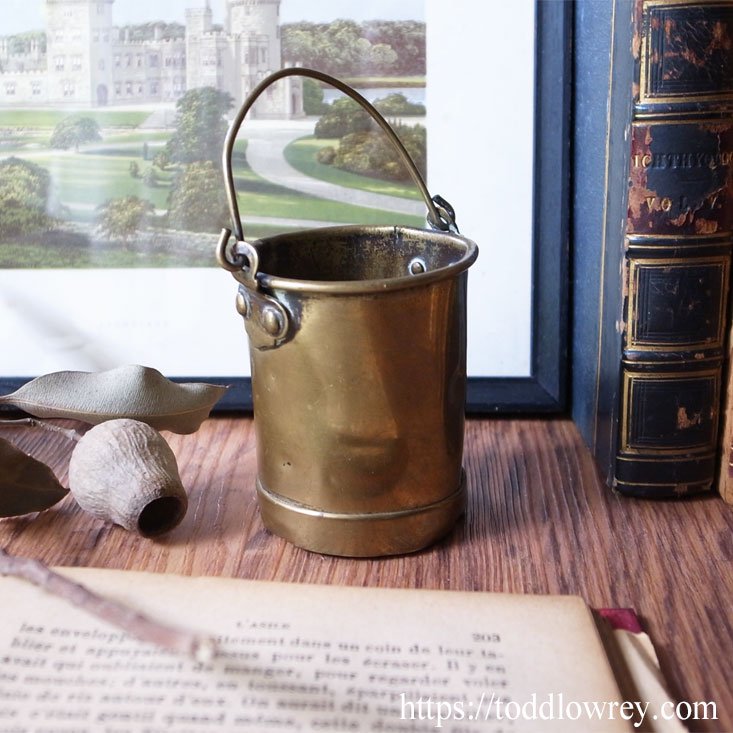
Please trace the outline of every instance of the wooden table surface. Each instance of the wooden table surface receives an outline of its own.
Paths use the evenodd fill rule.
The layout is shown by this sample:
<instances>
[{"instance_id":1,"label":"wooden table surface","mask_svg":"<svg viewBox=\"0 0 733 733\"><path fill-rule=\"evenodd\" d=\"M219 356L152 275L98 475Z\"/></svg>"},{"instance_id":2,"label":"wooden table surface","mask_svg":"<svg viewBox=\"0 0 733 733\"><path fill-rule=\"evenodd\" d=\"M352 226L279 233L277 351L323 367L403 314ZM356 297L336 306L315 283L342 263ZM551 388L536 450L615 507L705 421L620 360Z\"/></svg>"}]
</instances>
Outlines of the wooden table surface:
<instances>
[{"instance_id":1,"label":"wooden table surface","mask_svg":"<svg viewBox=\"0 0 733 733\"><path fill-rule=\"evenodd\" d=\"M580 594L591 607L634 607L654 641L671 693L679 700L717 702L719 721L690 723L690 730L733 731L733 511L716 496L673 502L652 502L619 498L603 487L573 424L567 419L508 419L468 420L464 463L468 474L469 508L465 519L445 541L419 554L388 559L351 560L317 555L299 549L268 533L260 522L253 492L256 470L254 432L251 419L211 418L194 436L167 436L177 456L190 501L188 514L181 525L163 539L147 540L94 519L80 510L69 497L43 514L0 521L0 545L13 553L37 558L49 564L144 570L164 573L203 574L298 582L550 594ZM3 430L2 435L33 455L51 464L64 483L70 443L63 436L28 428Z\"/></svg>"}]
</instances>

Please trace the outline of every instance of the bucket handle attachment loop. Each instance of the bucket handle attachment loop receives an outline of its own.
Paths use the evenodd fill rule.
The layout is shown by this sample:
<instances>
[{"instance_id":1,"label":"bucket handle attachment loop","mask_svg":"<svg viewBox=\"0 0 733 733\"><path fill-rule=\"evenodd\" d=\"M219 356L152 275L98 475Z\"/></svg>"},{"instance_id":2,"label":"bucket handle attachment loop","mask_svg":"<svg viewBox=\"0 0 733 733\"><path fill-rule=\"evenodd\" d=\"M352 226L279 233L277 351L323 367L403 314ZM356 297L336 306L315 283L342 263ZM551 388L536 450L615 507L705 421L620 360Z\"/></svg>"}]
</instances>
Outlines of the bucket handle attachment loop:
<instances>
[{"instance_id":1,"label":"bucket handle attachment loop","mask_svg":"<svg viewBox=\"0 0 733 733\"><path fill-rule=\"evenodd\" d=\"M235 240L233 245L227 244L232 231L223 229L217 250L217 258L221 266L234 273L244 267L249 273L247 285L256 287L258 267L255 248L245 243L233 174L232 157L237 135L246 115L265 89L280 79L291 76L309 77L334 87L358 103L382 129L399 154L413 181L419 190L428 209L427 222L433 230L458 233L453 207L440 196L431 197L426 185L414 162L390 125L372 104L358 92L339 80L322 72L302 67L289 67L277 71L264 78L250 93L230 125L225 140L222 157L222 169Z\"/></svg>"},{"instance_id":2,"label":"bucket handle attachment loop","mask_svg":"<svg viewBox=\"0 0 733 733\"><path fill-rule=\"evenodd\" d=\"M217 244L216 255L218 264L223 268L233 273L237 280L247 280L243 284L257 288L256 275L259 268L259 255L255 247L244 241L231 239L231 230L223 227Z\"/></svg>"},{"instance_id":3,"label":"bucket handle attachment loop","mask_svg":"<svg viewBox=\"0 0 733 733\"><path fill-rule=\"evenodd\" d=\"M216 251L217 260L220 266L229 271L240 284L238 290L236 301L237 310L243 318L250 342L255 349L265 350L279 346L293 334L295 325L291 316L284 306L278 300L259 289L256 279L256 274L259 264L259 256L255 247L246 242L231 239L231 230L224 228L221 232Z\"/></svg>"}]
</instances>

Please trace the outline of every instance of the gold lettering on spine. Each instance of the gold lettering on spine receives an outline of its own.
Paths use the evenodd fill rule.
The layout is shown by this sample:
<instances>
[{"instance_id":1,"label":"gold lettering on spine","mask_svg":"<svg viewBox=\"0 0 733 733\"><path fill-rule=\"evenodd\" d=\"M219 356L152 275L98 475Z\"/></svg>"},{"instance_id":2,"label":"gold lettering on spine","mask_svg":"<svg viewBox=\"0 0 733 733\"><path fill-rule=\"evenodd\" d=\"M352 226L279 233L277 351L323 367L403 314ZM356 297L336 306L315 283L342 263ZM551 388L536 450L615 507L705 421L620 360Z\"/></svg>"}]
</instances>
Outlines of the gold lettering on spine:
<instances>
[{"instance_id":1,"label":"gold lettering on spine","mask_svg":"<svg viewBox=\"0 0 733 733\"><path fill-rule=\"evenodd\" d=\"M667 212L671 211L674 200L668 197L646 196L644 199L649 211L658 209ZM720 194L716 193L706 198L705 200L710 210L715 210ZM689 207L689 202L687 196L681 195L678 201L678 207L681 211Z\"/></svg>"},{"instance_id":2,"label":"gold lettering on spine","mask_svg":"<svg viewBox=\"0 0 733 733\"><path fill-rule=\"evenodd\" d=\"M704 153L635 153L632 157L632 168L680 169L689 169L706 167L714 170L720 166L730 166L733 161L733 152L725 151L716 154Z\"/></svg>"}]
</instances>

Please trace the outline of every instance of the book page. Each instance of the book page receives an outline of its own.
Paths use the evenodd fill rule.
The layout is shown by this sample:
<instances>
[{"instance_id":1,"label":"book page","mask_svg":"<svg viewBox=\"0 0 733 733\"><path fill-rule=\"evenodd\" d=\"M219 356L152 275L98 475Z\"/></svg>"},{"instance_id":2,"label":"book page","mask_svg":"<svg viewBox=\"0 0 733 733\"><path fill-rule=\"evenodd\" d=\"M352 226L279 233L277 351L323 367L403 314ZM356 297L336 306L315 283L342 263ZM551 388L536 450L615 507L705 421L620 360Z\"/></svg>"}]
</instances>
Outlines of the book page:
<instances>
[{"instance_id":1,"label":"book page","mask_svg":"<svg viewBox=\"0 0 733 733\"><path fill-rule=\"evenodd\" d=\"M209 663L200 663L144 643L23 581L12 578L0 578L0 733L164 733L204 733L208 731L454 731L611 731L632 729L619 714L620 695L590 612L579 598L319 586L85 569L62 569L63 573L105 595L128 604L158 620L216 637L219 654ZM584 703L607 703L605 714L597 719L582 712Z\"/></svg>"}]
</instances>

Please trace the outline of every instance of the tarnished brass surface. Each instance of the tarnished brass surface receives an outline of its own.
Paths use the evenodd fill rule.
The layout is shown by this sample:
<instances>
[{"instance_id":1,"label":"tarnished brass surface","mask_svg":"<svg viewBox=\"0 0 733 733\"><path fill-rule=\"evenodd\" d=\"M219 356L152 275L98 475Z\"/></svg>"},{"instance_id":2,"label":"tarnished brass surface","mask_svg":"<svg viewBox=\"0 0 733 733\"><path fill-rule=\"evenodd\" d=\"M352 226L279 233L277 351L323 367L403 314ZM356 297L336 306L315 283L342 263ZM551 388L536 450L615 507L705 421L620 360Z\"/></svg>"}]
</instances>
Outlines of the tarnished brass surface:
<instances>
[{"instance_id":1,"label":"tarnished brass surface","mask_svg":"<svg viewBox=\"0 0 733 733\"><path fill-rule=\"evenodd\" d=\"M258 501L263 521L268 529L298 546L324 554L357 557L385 556L408 553L429 545L445 536L465 509L467 496L465 478L462 472L460 485L456 491L440 501L423 507L399 511L362 513L349 512L339 513L314 510L268 491L258 478L257 485Z\"/></svg>"},{"instance_id":2,"label":"tarnished brass surface","mask_svg":"<svg viewBox=\"0 0 733 733\"><path fill-rule=\"evenodd\" d=\"M240 282L236 309L242 315L249 339L258 464L258 495L265 526L300 546L327 554L355 556L388 555L416 551L445 534L463 510L466 493L462 462L466 377L466 271L478 256L475 243L457 234L452 207L438 196L431 199L413 163L407 159L420 183L434 231L397 227L332 227L270 237L254 242L244 241L231 174L231 149L244 113L270 81L295 72L279 72L259 84L235 120L225 142L224 167L235 237L225 229L219 240L217 259ZM314 78L330 80L321 73L299 70Z\"/></svg>"},{"instance_id":3,"label":"tarnished brass surface","mask_svg":"<svg viewBox=\"0 0 733 733\"><path fill-rule=\"evenodd\" d=\"M257 348L252 334L262 326L254 320L246 321L251 341L252 382L263 517L270 528L301 546L331 554L362 556L415 551L445 533L459 513L466 377L466 270L477 254L475 245L455 235L396 228L343 227L269 238L253 244L259 254L261 272L258 279L262 292L284 304L292 333L276 348ZM411 275L411 265L418 256L425 270Z\"/></svg>"}]
</instances>

